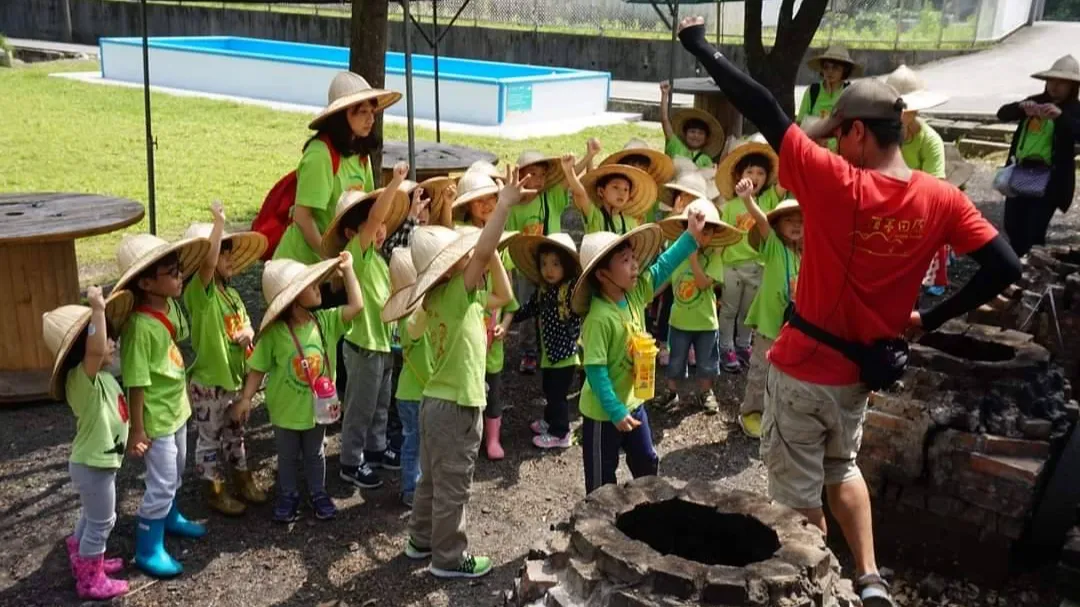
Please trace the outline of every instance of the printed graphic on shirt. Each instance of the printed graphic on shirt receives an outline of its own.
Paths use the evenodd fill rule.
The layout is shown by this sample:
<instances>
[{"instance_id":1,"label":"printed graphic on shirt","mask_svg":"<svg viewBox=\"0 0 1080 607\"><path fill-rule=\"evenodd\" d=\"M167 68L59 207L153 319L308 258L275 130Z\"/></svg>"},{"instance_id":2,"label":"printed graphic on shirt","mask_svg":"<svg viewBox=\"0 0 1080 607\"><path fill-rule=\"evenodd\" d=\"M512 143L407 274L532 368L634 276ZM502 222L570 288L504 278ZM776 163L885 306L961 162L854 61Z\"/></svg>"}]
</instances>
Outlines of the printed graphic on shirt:
<instances>
[{"instance_id":1,"label":"printed graphic on shirt","mask_svg":"<svg viewBox=\"0 0 1080 607\"><path fill-rule=\"evenodd\" d=\"M747 232L755 228L755 221L752 215L748 212L737 215L736 226L739 229Z\"/></svg>"},{"instance_id":2,"label":"printed graphic on shirt","mask_svg":"<svg viewBox=\"0 0 1080 607\"><path fill-rule=\"evenodd\" d=\"M241 314L235 313L225 314L223 318L226 334L230 339L234 339L244 328L244 320Z\"/></svg>"},{"instance_id":3,"label":"printed graphic on shirt","mask_svg":"<svg viewBox=\"0 0 1080 607\"><path fill-rule=\"evenodd\" d=\"M538 221L535 223L531 223L524 226L521 233L525 235L543 235L543 225Z\"/></svg>"},{"instance_id":4,"label":"printed graphic on shirt","mask_svg":"<svg viewBox=\"0 0 1080 607\"><path fill-rule=\"evenodd\" d=\"M168 355L171 362L182 374L185 366L182 354L177 346L175 342L170 342Z\"/></svg>"},{"instance_id":5,"label":"printed graphic on shirt","mask_svg":"<svg viewBox=\"0 0 1080 607\"><path fill-rule=\"evenodd\" d=\"M1033 117L1029 119L1027 125L1027 129L1030 133L1035 134L1041 133L1045 124L1045 120L1037 117Z\"/></svg>"},{"instance_id":6,"label":"printed graphic on shirt","mask_svg":"<svg viewBox=\"0 0 1080 607\"><path fill-rule=\"evenodd\" d=\"M299 355L294 355L291 359L291 366L294 373L288 378L293 387L301 391L305 391L310 389L307 377L307 373L304 368L304 361L305 359L312 379L320 376L323 371L323 358L321 349L316 346L305 346L304 351L305 357L303 361Z\"/></svg>"},{"instance_id":7,"label":"printed graphic on shirt","mask_svg":"<svg viewBox=\"0 0 1080 607\"><path fill-rule=\"evenodd\" d=\"M702 295L702 291L698 288L692 272L688 272L680 276L674 292L678 302L682 304L691 304L697 301Z\"/></svg>"},{"instance_id":8,"label":"printed graphic on shirt","mask_svg":"<svg viewBox=\"0 0 1080 607\"><path fill-rule=\"evenodd\" d=\"M894 217L872 216L869 223L855 233L858 238L856 248L869 254L882 257L907 257L913 244L925 237L926 219L922 218L913 220L899 220Z\"/></svg>"},{"instance_id":9,"label":"printed graphic on shirt","mask_svg":"<svg viewBox=\"0 0 1080 607\"><path fill-rule=\"evenodd\" d=\"M127 403L123 393L118 394L117 405L118 412L120 417L123 422L127 423L129 419L129 412Z\"/></svg>"},{"instance_id":10,"label":"printed graphic on shirt","mask_svg":"<svg viewBox=\"0 0 1080 607\"><path fill-rule=\"evenodd\" d=\"M448 338L448 327L446 323L442 321L440 321L433 331L432 336L435 348L436 359L440 359L444 357L446 350Z\"/></svg>"}]
</instances>

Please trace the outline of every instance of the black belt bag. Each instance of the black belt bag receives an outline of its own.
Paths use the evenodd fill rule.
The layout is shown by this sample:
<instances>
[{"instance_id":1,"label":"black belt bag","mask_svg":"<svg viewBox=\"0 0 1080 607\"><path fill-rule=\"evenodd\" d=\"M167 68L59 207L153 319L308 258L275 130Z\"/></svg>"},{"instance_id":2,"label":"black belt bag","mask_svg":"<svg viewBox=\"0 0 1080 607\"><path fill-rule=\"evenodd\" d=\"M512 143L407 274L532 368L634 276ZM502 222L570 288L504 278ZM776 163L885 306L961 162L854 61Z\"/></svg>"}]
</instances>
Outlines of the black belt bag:
<instances>
[{"instance_id":1,"label":"black belt bag","mask_svg":"<svg viewBox=\"0 0 1080 607\"><path fill-rule=\"evenodd\" d=\"M883 390L890 387L902 377L908 363L910 350L907 342L901 338L882 339L876 340L868 345L850 341L838 337L811 323L793 310L788 323L811 338L839 352L858 366L860 370L860 381L873 391Z\"/></svg>"}]
</instances>

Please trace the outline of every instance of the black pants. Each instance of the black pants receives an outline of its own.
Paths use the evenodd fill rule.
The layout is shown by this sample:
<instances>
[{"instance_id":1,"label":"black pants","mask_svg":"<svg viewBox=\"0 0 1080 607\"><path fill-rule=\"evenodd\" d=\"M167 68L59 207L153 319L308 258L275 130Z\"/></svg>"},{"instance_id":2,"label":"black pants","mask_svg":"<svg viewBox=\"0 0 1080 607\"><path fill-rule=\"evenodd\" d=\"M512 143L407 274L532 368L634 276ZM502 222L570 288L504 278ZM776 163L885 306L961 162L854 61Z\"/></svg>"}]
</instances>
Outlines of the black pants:
<instances>
[{"instance_id":1,"label":"black pants","mask_svg":"<svg viewBox=\"0 0 1080 607\"><path fill-rule=\"evenodd\" d=\"M544 419L549 428L548 433L563 439L569 432L569 406L567 400L567 396L574 380L577 367L572 366L563 368L541 368L542 387L546 401L544 413Z\"/></svg>"},{"instance_id":2,"label":"black pants","mask_svg":"<svg viewBox=\"0 0 1080 607\"><path fill-rule=\"evenodd\" d=\"M1007 199L1005 203L1004 228L1012 248L1019 257L1028 253L1034 245L1044 245L1049 224L1056 210L1056 205L1044 199L1034 198L1017 197Z\"/></svg>"}]
</instances>

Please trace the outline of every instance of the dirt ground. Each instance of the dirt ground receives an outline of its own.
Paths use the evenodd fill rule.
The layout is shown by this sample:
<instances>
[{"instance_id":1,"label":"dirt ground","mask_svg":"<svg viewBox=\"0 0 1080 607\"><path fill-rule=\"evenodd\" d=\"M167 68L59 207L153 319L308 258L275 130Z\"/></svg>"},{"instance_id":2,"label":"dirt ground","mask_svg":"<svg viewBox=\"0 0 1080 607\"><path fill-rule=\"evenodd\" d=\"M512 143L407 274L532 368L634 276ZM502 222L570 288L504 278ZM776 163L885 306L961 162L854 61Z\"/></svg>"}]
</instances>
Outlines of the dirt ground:
<instances>
[{"instance_id":1,"label":"dirt ground","mask_svg":"<svg viewBox=\"0 0 1080 607\"><path fill-rule=\"evenodd\" d=\"M572 506L584 496L581 450L576 447L561 453L542 453L531 446L528 423L542 412L539 378L518 375L513 369L516 351L511 342L503 395L512 406L503 421L507 459L496 464L480 458L468 511L470 547L475 553L491 555L498 565L493 574L479 581L439 582L402 555L408 512L397 502L398 477L389 476L385 488L361 493L348 488L337 479L339 441L336 429L330 433L327 451L328 486L341 512L336 521L316 522L308 511L295 525L281 526L270 523L271 505L252 507L243 518L229 519L206 511L190 473L179 498L188 516L208 522L209 536L199 541L168 539L168 547L185 565L185 574L172 581L154 581L131 569L126 574L134 591L116 603L123 605L349 605L353 607L438 606L485 606L501 604L501 593L509 588L530 547L546 539L553 525L567 518ZM0 427L0 606L77 604L62 542L77 519L78 501L67 474L67 459L75 422L64 404L48 404L5 409ZM713 479L735 488L765 492L765 472L757 454L758 444L740 434L735 417L745 378L725 375L716 382L723 410L711 417L689 404L670 412L650 410L655 443L662 458L661 474L680 479ZM942 578L940 589L927 588L923 560L909 552L904 562L881 562L896 571L895 587L900 605L1057 605L1046 570L1014 576L989 585L974 572ZM109 542L110 554L132 556L134 516L142 491L143 464L129 458L118 477L118 521ZM248 443L249 457L265 487L272 485L276 463L271 430L264 408L254 412ZM992 171L984 165L974 177L968 192L991 220L1000 223L1003 204L989 189ZM1053 242L1080 242L1080 210L1056 217L1051 236ZM249 307L258 302L256 277L247 276L240 282L252 297ZM953 267L959 277L970 273L972 265L962 262ZM848 561L843 542L833 542L836 553ZM916 598L919 584L936 598Z\"/></svg>"}]
</instances>

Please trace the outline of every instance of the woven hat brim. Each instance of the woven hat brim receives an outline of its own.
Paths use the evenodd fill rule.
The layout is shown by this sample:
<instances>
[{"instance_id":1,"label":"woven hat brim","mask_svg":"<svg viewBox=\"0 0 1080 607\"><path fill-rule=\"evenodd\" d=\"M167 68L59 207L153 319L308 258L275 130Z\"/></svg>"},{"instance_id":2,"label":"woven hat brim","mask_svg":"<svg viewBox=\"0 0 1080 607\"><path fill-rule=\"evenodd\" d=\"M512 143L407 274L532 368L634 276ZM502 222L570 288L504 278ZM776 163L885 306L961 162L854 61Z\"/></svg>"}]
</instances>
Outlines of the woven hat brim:
<instances>
[{"instance_id":1,"label":"woven hat brim","mask_svg":"<svg viewBox=\"0 0 1080 607\"><path fill-rule=\"evenodd\" d=\"M745 232L722 221L713 221L707 220L707 224L717 229L707 245L710 248L731 246L741 240ZM680 215L667 218L658 223L666 240L673 241L677 240L687 229L687 220L685 216Z\"/></svg>"},{"instance_id":2,"label":"woven hat brim","mask_svg":"<svg viewBox=\"0 0 1080 607\"><path fill-rule=\"evenodd\" d=\"M1065 80L1075 82L1080 82L1080 73L1060 71L1056 70L1048 70L1032 74L1032 78L1045 81L1045 80L1056 79Z\"/></svg>"},{"instance_id":3,"label":"woven hat brim","mask_svg":"<svg viewBox=\"0 0 1080 607\"><path fill-rule=\"evenodd\" d=\"M329 257L337 256L347 245L349 241L345 237L341 228L341 223L349 213L354 211L364 204L373 204L378 196L368 196L360 199L348 207L342 212L335 215L324 234L322 244L323 252ZM384 220L387 236L391 235L400 227L408 213L409 197L406 192L399 190L392 200L390 207Z\"/></svg>"},{"instance_id":4,"label":"woven hat brim","mask_svg":"<svg viewBox=\"0 0 1080 607\"><path fill-rule=\"evenodd\" d=\"M781 203L778 207L767 213L766 217L770 225L775 227L776 223L785 216L797 213L801 213L801 208L797 203L793 204L787 204L792 201L786 201Z\"/></svg>"},{"instance_id":5,"label":"woven hat brim","mask_svg":"<svg viewBox=\"0 0 1080 607\"><path fill-rule=\"evenodd\" d=\"M716 117L709 113L695 108L677 110L672 117L672 127L676 134L681 137L684 130L685 123L690 120L695 119L701 120L709 126L710 135L702 149L705 153L714 158L723 152L726 140L726 134L723 127Z\"/></svg>"},{"instance_id":6,"label":"woven hat brim","mask_svg":"<svg viewBox=\"0 0 1080 607\"><path fill-rule=\"evenodd\" d=\"M175 252L178 254L183 279L190 277L201 265L210 247L209 239L204 238L188 238L156 247L142 256L123 272L113 287L114 290L121 290L129 287L131 280L163 258Z\"/></svg>"},{"instance_id":7,"label":"woven hat brim","mask_svg":"<svg viewBox=\"0 0 1080 607\"><path fill-rule=\"evenodd\" d=\"M476 232L478 233L462 235L450 243L434 257L428 267L423 269L418 268L419 272L409 300L409 305L421 301L428 291L436 285L452 267L474 250L483 231Z\"/></svg>"},{"instance_id":8,"label":"woven hat brim","mask_svg":"<svg viewBox=\"0 0 1080 607\"><path fill-rule=\"evenodd\" d=\"M565 174L561 166L559 157L545 157L525 164L519 165L517 169L519 176L525 168L539 164L547 164L547 172L545 182L543 189L545 191L561 183L565 178Z\"/></svg>"},{"instance_id":9,"label":"woven hat brim","mask_svg":"<svg viewBox=\"0 0 1080 607\"><path fill-rule=\"evenodd\" d=\"M664 185L661 191L660 196L662 200L661 207L667 207L666 210L671 210L676 192L685 193L692 195L699 198L704 198L708 199L708 192L698 191L686 186L675 183L669 183Z\"/></svg>"},{"instance_id":10,"label":"woven hat brim","mask_svg":"<svg viewBox=\"0 0 1080 607\"><path fill-rule=\"evenodd\" d=\"M370 89L334 101L318 114L309 124L309 130L316 130L329 116L363 102L375 99L376 103L375 112L380 112L393 105L402 99L403 95L399 92L382 89Z\"/></svg>"},{"instance_id":11,"label":"woven hat brim","mask_svg":"<svg viewBox=\"0 0 1080 607\"><path fill-rule=\"evenodd\" d=\"M269 245L267 237L259 232L242 232L227 235L223 240L229 240L232 244L231 261L233 274L240 274L260 259L267 249Z\"/></svg>"},{"instance_id":12,"label":"woven hat brim","mask_svg":"<svg viewBox=\"0 0 1080 607\"><path fill-rule=\"evenodd\" d=\"M54 362L49 383L49 393L52 398L58 401L64 401L66 396L65 391L66 378L63 372L67 358L78 339L88 326L92 316L92 310L88 308L66 332L54 357ZM129 315L134 306L134 298L131 292L126 290L114 290L106 300L105 316L113 326L114 330L118 330Z\"/></svg>"},{"instance_id":13,"label":"woven hat brim","mask_svg":"<svg viewBox=\"0 0 1080 607\"><path fill-rule=\"evenodd\" d=\"M769 175L769 179L764 188L776 184L779 165L779 158L770 145L754 142L748 142L737 147L721 161L717 169L715 179L716 186L725 201L734 198L736 180L733 172L738 163L746 156L756 153L766 156L770 161L772 166Z\"/></svg>"},{"instance_id":14,"label":"woven hat brim","mask_svg":"<svg viewBox=\"0 0 1080 607\"><path fill-rule=\"evenodd\" d=\"M485 186L460 195L456 198L452 204L452 214L464 213L468 203L474 200L488 196L495 195L497 196L501 188L497 185L493 186Z\"/></svg>"},{"instance_id":15,"label":"woven hat brim","mask_svg":"<svg viewBox=\"0 0 1080 607\"><path fill-rule=\"evenodd\" d=\"M657 200L657 186L651 177L645 172L630 166L618 164L603 166L587 173L581 180L586 192L593 204L599 206L603 204L597 193L597 182L602 178L609 175L624 175L631 181L631 198L620 212L625 216L640 218L644 216Z\"/></svg>"},{"instance_id":16,"label":"woven hat brim","mask_svg":"<svg viewBox=\"0 0 1080 607\"><path fill-rule=\"evenodd\" d=\"M440 176L428 179L420 183L419 187L423 188L430 198L429 211L429 215L433 220L441 216L443 192L450 186L454 184L454 180L449 177Z\"/></svg>"},{"instance_id":17,"label":"woven hat brim","mask_svg":"<svg viewBox=\"0 0 1080 607\"><path fill-rule=\"evenodd\" d=\"M516 270L526 277L529 281L535 284L544 284L544 280L537 263L537 252L540 246L545 243L565 251L575 263L573 270L568 276L580 275L581 267L580 259L576 250L568 247L557 241L541 235L519 235L508 247L510 257Z\"/></svg>"},{"instance_id":18,"label":"woven hat brim","mask_svg":"<svg viewBox=\"0 0 1080 607\"><path fill-rule=\"evenodd\" d=\"M905 110L914 111L920 111L930 109L947 103L950 99L948 95L926 90L921 90L901 96L906 106Z\"/></svg>"},{"instance_id":19,"label":"woven hat brim","mask_svg":"<svg viewBox=\"0 0 1080 607\"><path fill-rule=\"evenodd\" d=\"M288 283L285 288L270 301L265 312L259 329L260 333L276 320L282 313L286 311L300 293L313 284L319 284L327 279L334 271L338 263L338 259L329 259L307 267L305 271Z\"/></svg>"},{"instance_id":20,"label":"woven hat brim","mask_svg":"<svg viewBox=\"0 0 1080 607\"><path fill-rule=\"evenodd\" d=\"M640 226L616 239L604 247L583 267L571 297L571 307L576 314L583 317L588 313L593 295L589 277L596 268L597 264L612 250L626 241L630 241L636 258L643 271L648 264L658 254L662 241L662 233L660 227L651 223Z\"/></svg>"},{"instance_id":21,"label":"woven hat brim","mask_svg":"<svg viewBox=\"0 0 1080 607\"><path fill-rule=\"evenodd\" d=\"M855 78L860 76L864 73L864 69L862 65L851 58L849 54L848 56L826 52L811 58L807 62L807 66L814 72L821 72L821 65L823 61L827 60L845 64L851 66L850 78Z\"/></svg>"},{"instance_id":22,"label":"woven hat brim","mask_svg":"<svg viewBox=\"0 0 1080 607\"><path fill-rule=\"evenodd\" d=\"M393 292L388 299L380 314L380 319L385 323L392 323L408 316L420 306L421 300L414 301L410 303L410 299L412 294L414 283L403 287Z\"/></svg>"},{"instance_id":23,"label":"woven hat brim","mask_svg":"<svg viewBox=\"0 0 1080 607\"><path fill-rule=\"evenodd\" d=\"M639 155L649 158L649 167L647 172L656 184L664 184L673 179L676 173L676 169L672 159L662 152L649 148L630 148L615 152L603 160L599 166L605 166L615 164L621 164L621 160L629 156Z\"/></svg>"}]
</instances>

